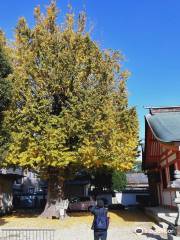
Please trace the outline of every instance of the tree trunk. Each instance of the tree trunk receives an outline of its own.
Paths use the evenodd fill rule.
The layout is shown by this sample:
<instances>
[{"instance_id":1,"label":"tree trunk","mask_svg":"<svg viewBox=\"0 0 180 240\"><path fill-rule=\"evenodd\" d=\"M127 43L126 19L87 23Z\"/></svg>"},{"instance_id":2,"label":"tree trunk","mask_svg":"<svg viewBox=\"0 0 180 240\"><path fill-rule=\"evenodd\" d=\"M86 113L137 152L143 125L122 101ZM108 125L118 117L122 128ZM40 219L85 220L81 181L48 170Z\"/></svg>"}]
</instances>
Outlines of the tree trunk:
<instances>
[{"instance_id":1,"label":"tree trunk","mask_svg":"<svg viewBox=\"0 0 180 240\"><path fill-rule=\"evenodd\" d=\"M61 174L59 170L54 168L50 168L48 172L48 177L49 175L48 182L48 187L47 200L44 211L42 212L41 217L50 218L58 218L60 217L59 210L60 203L62 203L64 199L64 178ZM66 214L65 215L66 217Z\"/></svg>"}]
</instances>

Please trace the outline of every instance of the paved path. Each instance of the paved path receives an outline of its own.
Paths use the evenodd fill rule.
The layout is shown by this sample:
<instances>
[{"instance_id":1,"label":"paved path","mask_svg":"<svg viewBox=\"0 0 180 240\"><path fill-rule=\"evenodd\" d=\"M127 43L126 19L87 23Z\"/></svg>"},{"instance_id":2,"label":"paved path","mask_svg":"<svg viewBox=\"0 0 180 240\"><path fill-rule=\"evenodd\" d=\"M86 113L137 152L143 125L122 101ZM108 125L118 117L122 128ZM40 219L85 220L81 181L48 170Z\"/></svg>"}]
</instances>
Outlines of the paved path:
<instances>
[{"instance_id":1,"label":"paved path","mask_svg":"<svg viewBox=\"0 0 180 240\"><path fill-rule=\"evenodd\" d=\"M140 235L135 233L137 227L133 224L128 226L129 227L110 227L108 232L108 236L107 240L165 240L167 239L165 235L167 235L159 232L155 231L152 230L147 223L143 223L143 226L140 227L144 229L144 233ZM56 230L55 239L56 240L93 240L93 232L94 231L90 230L90 226L86 224L82 224L79 226L73 226L72 228L60 230Z\"/></svg>"}]
</instances>

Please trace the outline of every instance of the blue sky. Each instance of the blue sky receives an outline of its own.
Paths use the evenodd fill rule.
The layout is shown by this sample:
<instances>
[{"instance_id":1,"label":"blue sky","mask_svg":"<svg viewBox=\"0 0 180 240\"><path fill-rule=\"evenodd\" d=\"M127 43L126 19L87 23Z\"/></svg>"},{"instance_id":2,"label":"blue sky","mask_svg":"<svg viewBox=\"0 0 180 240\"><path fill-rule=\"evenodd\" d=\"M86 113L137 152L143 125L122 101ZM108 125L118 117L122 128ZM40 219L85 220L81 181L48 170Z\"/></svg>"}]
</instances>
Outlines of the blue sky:
<instances>
[{"instance_id":1,"label":"blue sky","mask_svg":"<svg viewBox=\"0 0 180 240\"><path fill-rule=\"evenodd\" d=\"M180 0L113 0L109 1L103 0L57 0L58 5L61 10L61 17L66 12L68 3L71 4L76 12L83 9L87 10L89 25L93 24L94 28L92 36L100 45L103 49L108 48L119 50L125 55L126 60L123 67L129 69L132 74L128 82L129 100L130 105L137 106L140 123L140 137L144 138L144 114L148 113L142 106L153 106L180 105L179 97L180 93ZM9 39L13 39L13 30L20 16L25 16L30 26L33 24L33 8L38 5L45 6L50 2L46 0L2 0L0 6L1 19L0 26L5 32Z\"/></svg>"}]
</instances>

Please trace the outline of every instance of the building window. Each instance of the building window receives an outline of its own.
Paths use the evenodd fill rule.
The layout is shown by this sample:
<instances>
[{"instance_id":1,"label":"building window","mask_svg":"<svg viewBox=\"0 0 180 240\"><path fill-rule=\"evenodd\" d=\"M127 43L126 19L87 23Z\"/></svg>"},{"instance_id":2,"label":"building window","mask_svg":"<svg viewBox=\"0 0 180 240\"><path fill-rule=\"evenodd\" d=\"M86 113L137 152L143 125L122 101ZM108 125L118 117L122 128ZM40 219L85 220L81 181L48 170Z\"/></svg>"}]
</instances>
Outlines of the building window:
<instances>
[{"instance_id":1,"label":"building window","mask_svg":"<svg viewBox=\"0 0 180 240\"><path fill-rule=\"evenodd\" d=\"M169 165L169 171L170 177L170 181L174 181L175 180L174 177L175 166L176 165L173 164Z\"/></svg>"},{"instance_id":2,"label":"building window","mask_svg":"<svg viewBox=\"0 0 180 240\"><path fill-rule=\"evenodd\" d=\"M162 170L162 176L163 188L167 188L167 181L166 174L166 170L164 167Z\"/></svg>"}]
</instances>

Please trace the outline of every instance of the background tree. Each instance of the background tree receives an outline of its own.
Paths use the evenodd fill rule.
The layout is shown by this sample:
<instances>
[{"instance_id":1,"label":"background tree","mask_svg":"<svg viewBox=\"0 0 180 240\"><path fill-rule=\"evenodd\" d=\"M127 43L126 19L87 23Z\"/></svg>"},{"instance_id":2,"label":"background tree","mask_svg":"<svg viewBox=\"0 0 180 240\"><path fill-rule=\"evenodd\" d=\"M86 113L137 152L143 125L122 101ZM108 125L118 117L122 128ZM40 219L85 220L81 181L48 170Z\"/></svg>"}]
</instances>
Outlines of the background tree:
<instances>
[{"instance_id":1,"label":"background tree","mask_svg":"<svg viewBox=\"0 0 180 240\"><path fill-rule=\"evenodd\" d=\"M6 40L4 35L2 31L0 31L0 154L1 164L2 162L2 158L4 154L8 141L9 134L6 128L4 128L4 112L8 109L11 99L11 87L10 83L7 78L8 76L11 72L10 60L8 56L8 48L6 44Z\"/></svg>"},{"instance_id":2,"label":"background tree","mask_svg":"<svg viewBox=\"0 0 180 240\"><path fill-rule=\"evenodd\" d=\"M117 191L121 191L125 189L127 184L127 181L125 172L118 171L114 171L112 175L112 190Z\"/></svg>"},{"instance_id":3,"label":"background tree","mask_svg":"<svg viewBox=\"0 0 180 240\"><path fill-rule=\"evenodd\" d=\"M24 18L20 19L16 28L16 36L12 50L13 56L13 73L9 76L13 86L13 93L11 107L6 113L6 124L11 133L11 140L5 163L26 168L34 169L40 173L42 177L46 177L49 181L47 203L43 215L47 217L56 216L55 210L56 202L63 198L63 187L64 179L79 169L85 169L90 172L100 168L126 170L130 169L137 153L138 135L138 122L135 108L128 108L128 98L126 90L126 81L128 73L121 71L122 56L116 51L103 51L85 30L86 16L83 12L79 14L78 22L75 22L74 14L70 11L66 16L64 24L58 25L56 21L58 11L53 1L47 9L46 15L42 15L39 7L35 9L35 24L34 28L29 28Z\"/></svg>"},{"instance_id":4,"label":"background tree","mask_svg":"<svg viewBox=\"0 0 180 240\"><path fill-rule=\"evenodd\" d=\"M91 183L95 188L93 192L94 193L96 194L94 195L101 193L105 190L106 191L111 191L112 183L112 171L107 171L107 169L103 170L105 169L100 169L100 170L98 169L93 175L92 173L92 178Z\"/></svg>"},{"instance_id":5,"label":"background tree","mask_svg":"<svg viewBox=\"0 0 180 240\"><path fill-rule=\"evenodd\" d=\"M127 184L126 173L121 171L113 170L106 171L108 170L106 169L102 169L97 171L93 174L92 182L91 180L92 185L96 188L93 190L93 194L94 192L96 196L97 195L104 192L105 191L121 191L125 189Z\"/></svg>"},{"instance_id":6,"label":"background tree","mask_svg":"<svg viewBox=\"0 0 180 240\"><path fill-rule=\"evenodd\" d=\"M133 167L131 171L132 172L138 172L136 173L140 172L144 172L142 170L142 160L141 159L137 159L134 163Z\"/></svg>"}]
</instances>

